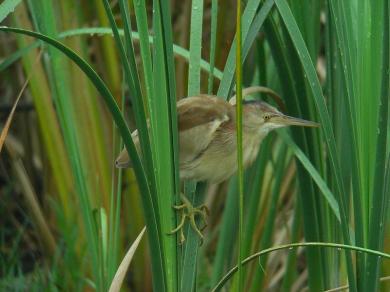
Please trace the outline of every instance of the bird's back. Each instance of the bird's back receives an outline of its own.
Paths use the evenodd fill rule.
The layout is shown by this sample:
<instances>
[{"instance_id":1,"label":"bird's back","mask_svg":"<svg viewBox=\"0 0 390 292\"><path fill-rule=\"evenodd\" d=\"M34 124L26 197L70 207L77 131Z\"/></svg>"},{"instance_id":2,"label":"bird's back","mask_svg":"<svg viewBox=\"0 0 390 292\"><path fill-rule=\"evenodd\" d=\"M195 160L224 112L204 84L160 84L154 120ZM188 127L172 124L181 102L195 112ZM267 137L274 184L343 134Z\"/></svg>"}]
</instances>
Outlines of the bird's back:
<instances>
[{"instance_id":1,"label":"bird's back","mask_svg":"<svg viewBox=\"0 0 390 292\"><path fill-rule=\"evenodd\" d=\"M197 96L193 97L190 97L180 100L177 105L178 120L179 138L180 164L182 164L190 162L201 155L210 144L220 126L234 119L234 113L231 106L226 102L218 98L210 96Z\"/></svg>"}]
</instances>

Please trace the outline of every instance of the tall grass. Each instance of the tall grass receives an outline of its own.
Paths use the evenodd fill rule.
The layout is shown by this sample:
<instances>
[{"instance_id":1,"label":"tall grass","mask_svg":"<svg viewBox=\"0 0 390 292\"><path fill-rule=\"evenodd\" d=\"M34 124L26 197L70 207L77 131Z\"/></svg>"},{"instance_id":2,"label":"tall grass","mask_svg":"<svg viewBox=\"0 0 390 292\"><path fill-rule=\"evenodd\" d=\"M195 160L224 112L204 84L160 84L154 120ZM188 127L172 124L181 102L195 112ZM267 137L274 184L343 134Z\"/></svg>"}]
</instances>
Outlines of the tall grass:
<instances>
[{"instance_id":1,"label":"tall grass","mask_svg":"<svg viewBox=\"0 0 390 292\"><path fill-rule=\"evenodd\" d=\"M7 92L4 102L10 103L21 88L19 80L10 76L31 76L26 100L34 105L37 122L16 113L9 137L17 142L9 142L1 164L8 189L17 194L21 177L16 170L26 166L30 182L24 185L39 196L41 211L55 237L55 258L40 247L42 256L29 271L18 273L29 262L16 253L23 234L40 236L39 222L27 211L15 217L15 208L29 210L29 201L14 202L5 190L1 208L10 219L0 233L3 245L12 247L2 260L0 286L9 289L21 283L35 282L29 275L42 275L46 282L66 290L107 290L128 247L145 223L148 243L139 247L129 273L129 283L134 290L175 291L208 290L235 287L242 291L263 291L270 290L295 291L307 287L314 292L348 285L351 291L386 291L390 284L379 280L390 273L389 254L390 149L389 102L389 0L379 0L374 4L368 0L321 1L251 0L242 3L234 1L159 1L97 1L93 6L71 1L58 4L48 0L26 1L6 0L0 6L0 19L13 28L1 27L2 50L0 90ZM187 88L187 96L207 92L228 100L235 88L239 105L241 88L254 85L268 86L281 95L288 114L320 122L320 129L293 128L272 133L263 142L255 163L242 174L219 186L208 186L203 183L185 182L182 190L179 178L178 139L176 106L177 90ZM212 212L202 247L195 232L187 227L185 244L181 246L176 235L168 235L180 219L171 206L178 204L181 191L185 193L195 205L206 202ZM118 133L132 159L133 169L122 174L112 167L121 144ZM24 119L39 129L40 152L35 144L20 143L31 135L19 123ZM137 127L143 155L137 153L130 134ZM177 16L184 11L190 11L189 27L180 24ZM188 62L188 78L183 78L183 67L174 66L178 60ZM34 171L46 175L44 188L39 187ZM178 36L189 33L189 43L176 46ZM27 154L20 160L12 153L19 152L20 144ZM274 103L265 96L254 94L250 98L261 98ZM29 227L29 233L19 227L20 223ZM40 62L36 63L39 50L43 51ZM239 278L232 277L238 268Z\"/></svg>"}]
</instances>

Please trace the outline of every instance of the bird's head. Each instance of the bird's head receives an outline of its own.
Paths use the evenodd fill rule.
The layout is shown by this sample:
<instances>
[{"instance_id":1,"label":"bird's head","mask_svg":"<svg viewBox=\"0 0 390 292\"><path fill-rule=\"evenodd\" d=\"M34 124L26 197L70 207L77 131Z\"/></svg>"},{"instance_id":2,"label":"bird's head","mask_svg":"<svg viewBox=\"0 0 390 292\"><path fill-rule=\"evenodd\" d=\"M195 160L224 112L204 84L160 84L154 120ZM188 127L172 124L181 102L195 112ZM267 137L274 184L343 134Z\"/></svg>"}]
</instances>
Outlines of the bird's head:
<instances>
[{"instance_id":1,"label":"bird's head","mask_svg":"<svg viewBox=\"0 0 390 292\"><path fill-rule=\"evenodd\" d=\"M310 121L285 115L279 111L274 107L264 102L258 101L244 101L243 108L243 126L251 129L255 129L259 130L263 133L267 133L272 130L278 128L295 125L295 126L314 127L318 127L320 124Z\"/></svg>"}]
</instances>

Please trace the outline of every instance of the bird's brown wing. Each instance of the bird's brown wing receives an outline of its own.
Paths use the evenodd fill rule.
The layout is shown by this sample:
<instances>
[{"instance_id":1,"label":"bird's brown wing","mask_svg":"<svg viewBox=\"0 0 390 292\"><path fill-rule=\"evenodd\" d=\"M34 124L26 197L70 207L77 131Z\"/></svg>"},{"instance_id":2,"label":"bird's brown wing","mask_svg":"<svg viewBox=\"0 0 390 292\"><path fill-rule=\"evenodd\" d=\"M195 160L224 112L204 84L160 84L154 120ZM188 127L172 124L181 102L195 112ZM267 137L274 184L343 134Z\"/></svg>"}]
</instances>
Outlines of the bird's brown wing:
<instances>
[{"instance_id":1,"label":"bird's brown wing","mask_svg":"<svg viewBox=\"0 0 390 292\"><path fill-rule=\"evenodd\" d=\"M178 117L180 161L180 164L183 165L192 161L201 155L213 140L215 133L220 127L223 124L234 121L234 108L227 102L219 98L212 96L202 95L198 96L185 98L179 101L177 105Z\"/></svg>"},{"instance_id":2,"label":"bird's brown wing","mask_svg":"<svg viewBox=\"0 0 390 292\"><path fill-rule=\"evenodd\" d=\"M222 124L233 120L234 116L234 109L230 104L223 100L214 96L206 95L199 95L182 99L177 103L178 123L179 137L180 163L185 163L191 161L202 153L208 146L212 140L215 132ZM132 167L130 159L126 149L123 149L116 161L116 167ZM139 154L140 147L139 143L138 132L134 131L132 136Z\"/></svg>"},{"instance_id":3,"label":"bird's brown wing","mask_svg":"<svg viewBox=\"0 0 390 292\"><path fill-rule=\"evenodd\" d=\"M225 121L233 118L234 111L232 106L227 102L217 97L209 95L201 95L197 96L181 99L177 104L178 122L178 127L179 131L183 131L202 125L212 122L217 121Z\"/></svg>"}]
</instances>

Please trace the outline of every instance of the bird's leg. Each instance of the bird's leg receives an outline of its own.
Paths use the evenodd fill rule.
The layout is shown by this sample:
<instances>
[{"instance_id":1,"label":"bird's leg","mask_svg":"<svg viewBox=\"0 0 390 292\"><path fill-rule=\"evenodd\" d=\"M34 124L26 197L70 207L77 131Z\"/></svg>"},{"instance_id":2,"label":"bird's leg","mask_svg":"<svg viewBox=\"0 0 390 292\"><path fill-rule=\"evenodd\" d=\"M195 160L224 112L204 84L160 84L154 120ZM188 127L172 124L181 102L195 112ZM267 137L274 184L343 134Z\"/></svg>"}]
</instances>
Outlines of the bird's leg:
<instances>
[{"instance_id":1,"label":"bird's leg","mask_svg":"<svg viewBox=\"0 0 390 292\"><path fill-rule=\"evenodd\" d=\"M181 213L181 218L180 222L176 228L172 230L169 234L175 234L176 232L180 232L180 244L184 244L185 238L183 229L184 229L185 220L188 219L191 226L193 230L197 233L200 238L202 245L204 237L201 232L207 227L207 222L206 220L209 213L207 206L203 204L195 208L188 199L181 193L181 199L183 204L173 206L173 208ZM198 214L203 222L203 226L199 228L196 223L196 215Z\"/></svg>"}]
</instances>

